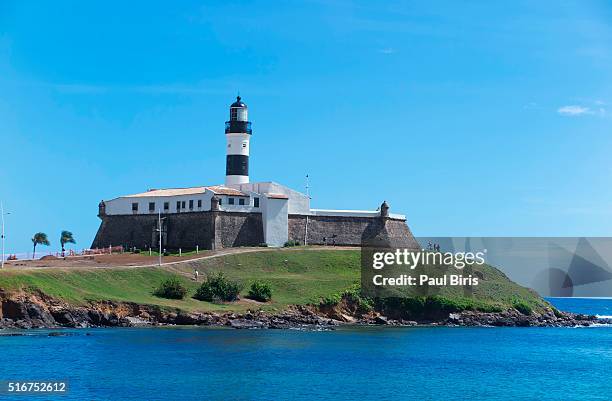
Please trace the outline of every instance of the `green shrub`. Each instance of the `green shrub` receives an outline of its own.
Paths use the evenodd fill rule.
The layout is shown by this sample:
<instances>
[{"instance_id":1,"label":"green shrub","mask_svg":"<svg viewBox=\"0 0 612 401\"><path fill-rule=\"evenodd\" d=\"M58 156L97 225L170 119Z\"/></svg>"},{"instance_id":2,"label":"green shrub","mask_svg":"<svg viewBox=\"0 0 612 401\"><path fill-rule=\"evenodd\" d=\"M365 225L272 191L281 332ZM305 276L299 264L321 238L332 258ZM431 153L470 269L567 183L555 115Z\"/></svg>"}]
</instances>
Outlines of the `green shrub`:
<instances>
[{"instance_id":1,"label":"green shrub","mask_svg":"<svg viewBox=\"0 0 612 401\"><path fill-rule=\"evenodd\" d=\"M260 247L268 247L268 244L266 243L261 243L257 246Z\"/></svg>"},{"instance_id":2,"label":"green shrub","mask_svg":"<svg viewBox=\"0 0 612 401\"><path fill-rule=\"evenodd\" d=\"M197 290L194 296L195 299L211 302L228 302L237 300L241 289L241 286L239 282L228 279L221 273L216 274L210 274Z\"/></svg>"},{"instance_id":3,"label":"green shrub","mask_svg":"<svg viewBox=\"0 0 612 401\"><path fill-rule=\"evenodd\" d=\"M347 301L356 305L359 312L365 313L371 311L374 307L372 299L362 296L361 292L361 288L360 284L355 284L342 292L341 296L347 300Z\"/></svg>"},{"instance_id":4,"label":"green shrub","mask_svg":"<svg viewBox=\"0 0 612 401\"><path fill-rule=\"evenodd\" d=\"M499 305L493 304L484 303L480 302L482 303L477 303L475 304L475 308L477 311L489 313L499 313L501 312L505 309Z\"/></svg>"},{"instance_id":5,"label":"green shrub","mask_svg":"<svg viewBox=\"0 0 612 401\"><path fill-rule=\"evenodd\" d=\"M263 281L256 281L251 284L248 296L250 298L261 302L265 302L269 301L272 297L272 292L270 284Z\"/></svg>"},{"instance_id":6,"label":"green shrub","mask_svg":"<svg viewBox=\"0 0 612 401\"><path fill-rule=\"evenodd\" d=\"M410 298L406 298L402 300L401 305L401 310L408 312L412 316L420 316L423 312L425 307L426 297L412 297Z\"/></svg>"},{"instance_id":7,"label":"green shrub","mask_svg":"<svg viewBox=\"0 0 612 401\"><path fill-rule=\"evenodd\" d=\"M361 294L361 288L359 284L355 284L339 293L332 294L322 299L320 303L321 306L325 306L332 307L337 305L344 299L350 304L356 305L358 312L365 313L374 309L374 300L370 298L364 297Z\"/></svg>"},{"instance_id":8,"label":"green shrub","mask_svg":"<svg viewBox=\"0 0 612 401\"><path fill-rule=\"evenodd\" d=\"M187 293L187 289L185 287L178 278L170 278L163 281L158 288L154 290L153 295L163 298L172 299L183 299Z\"/></svg>"},{"instance_id":9,"label":"green shrub","mask_svg":"<svg viewBox=\"0 0 612 401\"><path fill-rule=\"evenodd\" d=\"M328 306L330 307L339 304L342 298L341 294L337 293L328 296L322 299L321 304L323 306Z\"/></svg>"},{"instance_id":10,"label":"green shrub","mask_svg":"<svg viewBox=\"0 0 612 401\"><path fill-rule=\"evenodd\" d=\"M553 307L552 309L554 316L558 318L562 318L564 317L563 313L558 310L558 309Z\"/></svg>"},{"instance_id":11,"label":"green shrub","mask_svg":"<svg viewBox=\"0 0 612 401\"><path fill-rule=\"evenodd\" d=\"M468 298L449 298L441 296L415 296L417 297L399 298L377 298L373 300L376 308L384 311L388 314L400 317L413 319L430 318L437 318L449 314L469 310L473 310L483 312L502 312L503 308L499 305L480 301L475 301Z\"/></svg>"},{"instance_id":12,"label":"green shrub","mask_svg":"<svg viewBox=\"0 0 612 401\"><path fill-rule=\"evenodd\" d=\"M523 301L515 301L513 304L514 309L515 309L524 315L530 315L534 312L533 311L530 305Z\"/></svg>"},{"instance_id":13,"label":"green shrub","mask_svg":"<svg viewBox=\"0 0 612 401\"><path fill-rule=\"evenodd\" d=\"M289 247L300 246L300 242L295 240L287 240L289 241L285 242L284 247Z\"/></svg>"}]
</instances>

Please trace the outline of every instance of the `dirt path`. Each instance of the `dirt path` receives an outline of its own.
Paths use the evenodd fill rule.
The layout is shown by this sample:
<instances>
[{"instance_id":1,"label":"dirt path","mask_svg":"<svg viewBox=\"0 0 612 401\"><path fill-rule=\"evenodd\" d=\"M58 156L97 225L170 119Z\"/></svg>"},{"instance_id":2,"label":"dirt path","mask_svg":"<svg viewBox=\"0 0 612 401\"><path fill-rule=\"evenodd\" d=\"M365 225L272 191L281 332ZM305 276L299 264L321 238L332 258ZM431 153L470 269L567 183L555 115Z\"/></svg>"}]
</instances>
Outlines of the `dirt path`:
<instances>
[{"instance_id":1,"label":"dirt path","mask_svg":"<svg viewBox=\"0 0 612 401\"><path fill-rule=\"evenodd\" d=\"M115 255L98 255L86 257L72 257L31 261L17 261L6 263L4 271L40 270L47 269L89 269L132 268L155 267L159 266L156 256L151 256L139 254L117 254ZM163 257L161 267L170 267L172 271L184 273L185 272L173 267L177 265L215 258L227 255L240 254L256 252L297 251L332 250L356 250L360 249L359 247L317 246L311 246L307 247L277 248L251 247L229 248L216 251L203 251L203 256L192 255L183 257L173 256Z\"/></svg>"}]
</instances>

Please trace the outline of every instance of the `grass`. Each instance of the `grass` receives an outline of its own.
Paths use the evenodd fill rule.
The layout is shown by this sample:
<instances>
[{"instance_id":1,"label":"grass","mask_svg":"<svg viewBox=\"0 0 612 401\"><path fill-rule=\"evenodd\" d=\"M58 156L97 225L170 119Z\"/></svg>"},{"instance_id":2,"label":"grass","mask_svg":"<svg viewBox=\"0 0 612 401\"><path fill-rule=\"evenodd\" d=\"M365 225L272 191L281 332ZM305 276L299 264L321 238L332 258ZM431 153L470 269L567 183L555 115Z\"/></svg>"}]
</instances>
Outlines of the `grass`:
<instances>
[{"instance_id":1,"label":"grass","mask_svg":"<svg viewBox=\"0 0 612 401\"><path fill-rule=\"evenodd\" d=\"M319 303L324 299L332 300L360 281L360 252L356 250L315 250L303 249L279 250L230 255L173 265L168 267L126 268L96 268L48 269L0 271L0 290L38 289L47 294L74 304L82 304L92 301L106 300L123 301L177 308L192 311L242 311L259 307L268 310L280 310L291 304ZM255 304L244 301L228 304L215 304L191 298L200 284L206 274L222 271L228 278L240 281L243 285L242 298L246 298L251 282L262 280L270 284L273 296L271 301L265 304ZM479 285L474 287L474 298L479 304L500 307L512 307L519 299L535 311L549 305L532 291L513 283L500 271L489 266L478 267L485 278ZM152 292L163 281L173 277L178 278L189 291L184 300L174 300L155 297ZM461 289L444 289L442 296L458 300L464 295ZM200 283L189 279L195 267L200 272Z\"/></svg>"},{"instance_id":2,"label":"grass","mask_svg":"<svg viewBox=\"0 0 612 401\"><path fill-rule=\"evenodd\" d=\"M271 284L273 295L272 301L264 305L262 309L279 310L289 305L316 302L327 294L347 287L359 279L359 252L342 250L332 251L279 251L257 252L240 255L228 255L201 261L189 262L171 267L123 268L112 268L46 269L0 272L0 288L5 290L38 289L47 294L74 304L84 304L90 301L108 300L133 302L192 310L213 311L244 310L258 306L251 303L227 304L214 304L196 300L191 298L206 273L222 271L229 278L245 283L242 298L246 297L251 283L256 280L264 280ZM152 294L162 281L176 276L188 290L188 296L183 300L162 299ZM195 267L201 272L199 284L184 275L191 275Z\"/></svg>"}]
</instances>

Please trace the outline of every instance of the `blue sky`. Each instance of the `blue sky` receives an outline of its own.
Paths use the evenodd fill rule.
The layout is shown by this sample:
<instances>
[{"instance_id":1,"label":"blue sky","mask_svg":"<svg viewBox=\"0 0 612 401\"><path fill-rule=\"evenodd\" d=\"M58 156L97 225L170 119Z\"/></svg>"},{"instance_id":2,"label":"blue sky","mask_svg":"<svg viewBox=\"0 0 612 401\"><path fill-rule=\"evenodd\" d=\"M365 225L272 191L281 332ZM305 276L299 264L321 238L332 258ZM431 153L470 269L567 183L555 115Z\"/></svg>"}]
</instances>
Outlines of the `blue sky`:
<instances>
[{"instance_id":1,"label":"blue sky","mask_svg":"<svg viewBox=\"0 0 612 401\"><path fill-rule=\"evenodd\" d=\"M273 180L303 191L305 173L310 175L314 207L374 209L386 198L394 212L405 213L415 235L570 236L607 236L612 234L611 114L612 6L603 1L497 2L361 2L339 1L261 2L98 2L36 2L4 1L0 5L0 197L7 211L7 250L28 252L32 233L46 231L56 250L61 229L72 230L80 248L89 246L98 227L97 202L150 188L222 184L225 165L224 127L229 106L238 91L249 106L252 123L251 180Z\"/></svg>"}]
</instances>

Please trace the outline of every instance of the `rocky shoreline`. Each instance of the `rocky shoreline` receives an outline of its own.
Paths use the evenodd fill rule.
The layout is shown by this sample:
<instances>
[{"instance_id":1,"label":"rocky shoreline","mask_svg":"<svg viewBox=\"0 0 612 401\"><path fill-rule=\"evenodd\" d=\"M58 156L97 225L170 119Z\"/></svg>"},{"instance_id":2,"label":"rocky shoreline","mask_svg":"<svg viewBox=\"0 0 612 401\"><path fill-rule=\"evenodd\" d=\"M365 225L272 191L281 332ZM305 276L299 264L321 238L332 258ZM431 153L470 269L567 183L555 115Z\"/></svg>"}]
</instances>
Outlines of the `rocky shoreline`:
<instances>
[{"instance_id":1,"label":"rocky shoreline","mask_svg":"<svg viewBox=\"0 0 612 401\"><path fill-rule=\"evenodd\" d=\"M355 313L353 308L340 306L336 308L323 308L311 305L290 307L280 313L271 313L258 310L244 313L189 313L178 310L167 310L154 306L112 301L93 302L86 306L74 306L39 292L28 293L24 292L10 294L0 291L0 329L68 328L115 327L137 327L183 325L230 327L238 329L289 329L293 328L322 329L331 329L340 325L445 326L563 327L590 326L596 324L612 324L611 319L599 319L595 316L582 315L551 310L544 313L533 313L527 316L513 309L498 313L486 313L471 311L450 314L444 318L430 321L398 320L392 319L375 312L360 314Z\"/></svg>"}]
</instances>

